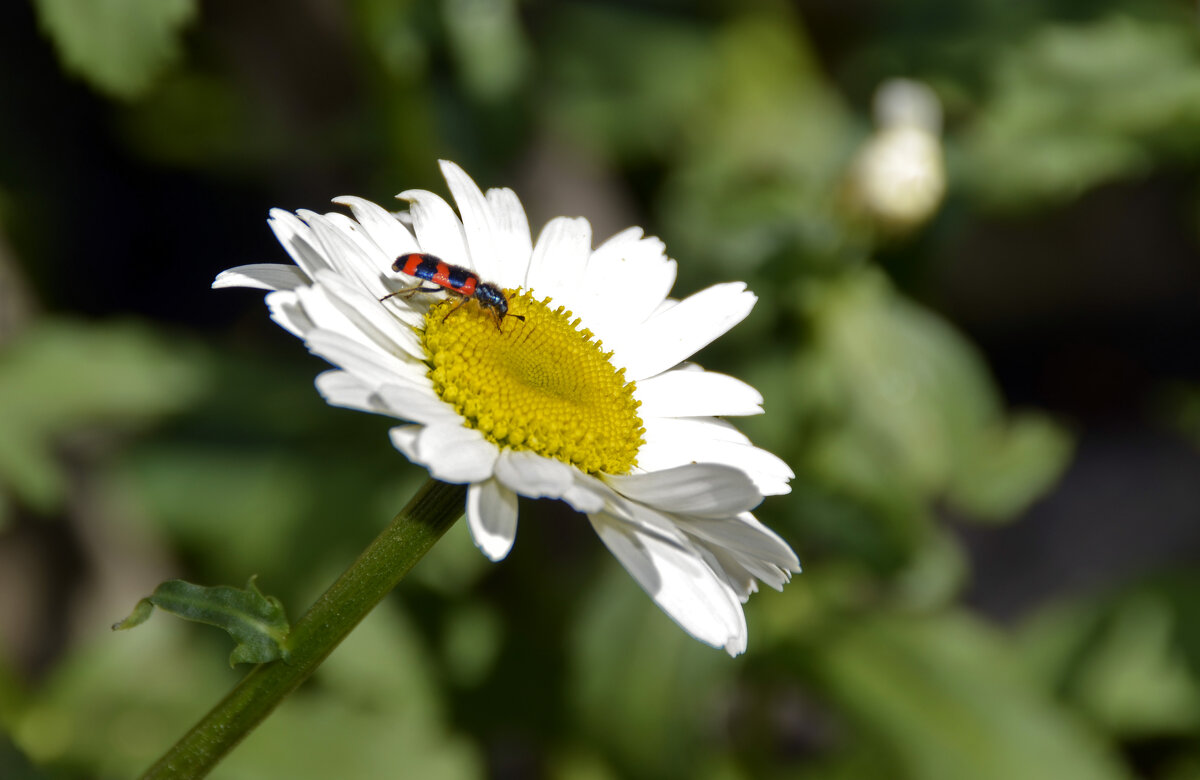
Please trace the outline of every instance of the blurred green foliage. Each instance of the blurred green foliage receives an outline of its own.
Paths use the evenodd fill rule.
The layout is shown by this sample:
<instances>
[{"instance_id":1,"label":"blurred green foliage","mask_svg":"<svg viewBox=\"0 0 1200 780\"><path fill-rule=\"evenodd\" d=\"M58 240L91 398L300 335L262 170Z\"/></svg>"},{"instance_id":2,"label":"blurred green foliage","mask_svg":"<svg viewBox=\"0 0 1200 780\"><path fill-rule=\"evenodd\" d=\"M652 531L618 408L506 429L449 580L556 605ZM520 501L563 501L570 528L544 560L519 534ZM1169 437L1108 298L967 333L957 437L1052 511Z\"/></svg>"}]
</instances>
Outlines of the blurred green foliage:
<instances>
[{"instance_id":1,"label":"blurred green foliage","mask_svg":"<svg viewBox=\"0 0 1200 780\"><path fill-rule=\"evenodd\" d=\"M81 4L69 0L35 0L41 28L55 45L64 68L85 79L96 89L117 98L132 99L139 98L152 88L156 79L180 58L182 46L181 35L183 28L195 16L196 8L194 0L99 0Z\"/></svg>"},{"instance_id":2,"label":"blurred green foliage","mask_svg":"<svg viewBox=\"0 0 1200 780\"><path fill-rule=\"evenodd\" d=\"M0 477L7 495L36 510L46 512L60 509L66 498L68 480L60 461L54 457L53 447L90 426L102 426L110 432L145 424L165 414L189 406L199 394L204 373L200 364L178 353L178 346L134 324L96 326L45 319L6 346L0 361Z\"/></svg>"},{"instance_id":3,"label":"blurred green foliage","mask_svg":"<svg viewBox=\"0 0 1200 780\"><path fill-rule=\"evenodd\" d=\"M695 643L663 616L570 511L541 501L522 504L520 540L505 563L488 564L459 524L294 697L219 768L213 777L857 778L1200 778L1200 583L1191 571L1112 580L1108 588L1060 596L1003 627L965 602L973 568L960 529L1014 522L1056 485L1074 455L1079 425L1038 408L1010 410L983 354L923 282L970 231L995 215L1054 224L1075 201L1108 185L1167 175L1193 194L1200 139L1200 45L1192 9L1161 0L1031 4L922 2L872 5L862 19L834 14L826 4L534 2L372 0L309 5L41 0L6 28L46 64L36 84L89 146L32 181L16 164L1 164L0 279L32 279L23 321L0 320L0 551L33 533L71 541L86 565L53 564L0 599L14 632L0 652L0 777L127 778L146 766L234 683L220 633L165 619L113 636L107 627L163 578L230 584L254 576L298 616L425 478L387 444L386 421L325 406L311 386L321 365L269 322L256 295L206 290L215 272L245 262L284 262L261 223L268 206L316 208L343 192L379 199L410 186L443 191L433 161L456 159L484 186L514 186L535 218L584 211L605 232L636 221L662 237L680 264L679 295L728 279L745 279L761 298L752 318L701 355L703 364L746 378L765 394L767 414L737 424L796 469L793 494L768 500L758 514L796 547L807 570L781 593L758 594L749 601L750 651L736 661ZM868 95L885 77L916 76L936 88L945 109L948 202L908 235L889 234L856 207L846 174L872 130ZM56 161L62 142L7 89L5 140ZM1196 391L1169 386L1168 416L1195 436ZM82 255L60 220L91 214ZM137 226L109 191L142 196ZM105 186L84 208L68 192ZM11 73L22 55L16 45L0 48ZM12 617L27 598L40 619Z\"/></svg>"}]
</instances>

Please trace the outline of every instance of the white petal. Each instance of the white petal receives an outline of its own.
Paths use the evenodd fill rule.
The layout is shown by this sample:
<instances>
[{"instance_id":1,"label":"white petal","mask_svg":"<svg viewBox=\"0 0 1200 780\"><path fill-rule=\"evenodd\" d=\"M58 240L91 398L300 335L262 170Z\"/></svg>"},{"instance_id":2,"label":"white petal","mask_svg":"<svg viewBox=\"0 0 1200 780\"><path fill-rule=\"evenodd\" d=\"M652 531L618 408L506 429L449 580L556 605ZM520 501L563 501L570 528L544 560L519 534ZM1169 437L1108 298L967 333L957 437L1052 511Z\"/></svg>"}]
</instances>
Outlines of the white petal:
<instances>
[{"instance_id":1,"label":"white petal","mask_svg":"<svg viewBox=\"0 0 1200 780\"><path fill-rule=\"evenodd\" d=\"M751 593L757 592L759 581L779 592L791 579L791 573L783 568L718 547L696 545L710 557L709 564L719 574L723 574L743 603Z\"/></svg>"},{"instance_id":2,"label":"white petal","mask_svg":"<svg viewBox=\"0 0 1200 780\"><path fill-rule=\"evenodd\" d=\"M331 272L323 272L318 275L319 286L327 293L328 301L339 311L342 316L380 348L392 353L400 352L417 360L426 359L426 353L420 338L413 328L399 320L375 298Z\"/></svg>"},{"instance_id":3,"label":"white petal","mask_svg":"<svg viewBox=\"0 0 1200 780\"><path fill-rule=\"evenodd\" d=\"M373 389L351 374L342 370L330 370L317 375L315 382L315 387L328 404L335 406L366 411L377 412L371 399L374 394Z\"/></svg>"},{"instance_id":4,"label":"white petal","mask_svg":"<svg viewBox=\"0 0 1200 780\"><path fill-rule=\"evenodd\" d=\"M638 380L634 395L642 404L638 412L641 417L676 417L753 415L762 413L762 396L755 388L731 376L709 371L685 369L669 371L646 379Z\"/></svg>"},{"instance_id":5,"label":"white petal","mask_svg":"<svg viewBox=\"0 0 1200 780\"><path fill-rule=\"evenodd\" d=\"M310 283L309 279L298 266L284 264L251 264L226 270L217 275L212 284L213 289L229 287L245 287L272 290L290 290Z\"/></svg>"},{"instance_id":6,"label":"white petal","mask_svg":"<svg viewBox=\"0 0 1200 780\"><path fill-rule=\"evenodd\" d=\"M748 476L740 470L723 465L711 463L685 465L655 472L622 476L605 475L604 481L624 496L647 505L676 514L723 518L751 509L761 503L762 496Z\"/></svg>"},{"instance_id":7,"label":"white petal","mask_svg":"<svg viewBox=\"0 0 1200 780\"><path fill-rule=\"evenodd\" d=\"M392 296L381 302L387 312L405 325L415 330L424 330L428 301L421 300L420 296L410 299L400 296ZM404 289L412 286L411 282L395 283L387 289L390 292Z\"/></svg>"},{"instance_id":8,"label":"white petal","mask_svg":"<svg viewBox=\"0 0 1200 780\"><path fill-rule=\"evenodd\" d=\"M527 451L506 450L502 451L495 465L495 475L502 483L519 494L532 498L562 498L573 486L573 468L567 464Z\"/></svg>"},{"instance_id":9,"label":"white petal","mask_svg":"<svg viewBox=\"0 0 1200 780\"><path fill-rule=\"evenodd\" d=\"M607 343L622 336L648 319L670 292L676 278L677 264L666 257L662 241L654 237L643 238L641 229L634 227L615 235L594 251L588 261L580 288L592 299L589 305L580 307L588 327Z\"/></svg>"},{"instance_id":10,"label":"white petal","mask_svg":"<svg viewBox=\"0 0 1200 780\"><path fill-rule=\"evenodd\" d=\"M456 411L433 393L431 389L408 387L393 384L380 387L376 392L377 400L392 416L428 425L451 426L462 425L463 421Z\"/></svg>"},{"instance_id":11,"label":"white petal","mask_svg":"<svg viewBox=\"0 0 1200 780\"><path fill-rule=\"evenodd\" d=\"M477 431L457 425L424 426L416 443L414 461L427 467L434 478L451 483L468 483L479 482L491 477L499 450Z\"/></svg>"},{"instance_id":12,"label":"white petal","mask_svg":"<svg viewBox=\"0 0 1200 780\"><path fill-rule=\"evenodd\" d=\"M281 209L271 209L268 224L281 244L295 262L309 278L313 278L317 270L332 267L323 254L320 243L307 225L295 215Z\"/></svg>"},{"instance_id":13,"label":"white petal","mask_svg":"<svg viewBox=\"0 0 1200 780\"><path fill-rule=\"evenodd\" d=\"M525 211L513 190L503 188L488 189L486 197L491 208L496 232L496 276L490 280L506 288L514 288L522 285L526 277L532 252L531 232Z\"/></svg>"},{"instance_id":14,"label":"white petal","mask_svg":"<svg viewBox=\"0 0 1200 780\"><path fill-rule=\"evenodd\" d=\"M599 480L576 469L572 469L572 485L560 498L577 511L583 513L592 513L601 511L612 496L614 491Z\"/></svg>"},{"instance_id":15,"label":"white petal","mask_svg":"<svg viewBox=\"0 0 1200 780\"><path fill-rule=\"evenodd\" d=\"M748 600L749 596L758 590L758 578L734 556L727 551L717 548L700 547L706 561L710 568L728 584L743 604ZM779 580L778 570L768 575L768 581L772 583Z\"/></svg>"},{"instance_id":16,"label":"white petal","mask_svg":"<svg viewBox=\"0 0 1200 780\"><path fill-rule=\"evenodd\" d=\"M533 250L528 273L523 286L533 291L538 298L549 295L557 304L568 305L572 294L579 289L579 283L591 251L591 229L587 219L559 217L550 221L542 231Z\"/></svg>"},{"instance_id":17,"label":"white petal","mask_svg":"<svg viewBox=\"0 0 1200 780\"><path fill-rule=\"evenodd\" d=\"M296 291L279 290L268 294L265 298L271 319L293 335L303 338L316 327L301 305L299 297Z\"/></svg>"},{"instance_id":18,"label":"white petal","mask_svg":"<svg viewBox=\"0 0 1200 780\"><path fill-rule=\"evenodd\" d=\"M333 272L366 290L370 290L382 296L384 289L379 276L382 263L382 252L371 241L368 247L351 235L346 228L347 223L356 225L343 215L337 214L328 216L306 210L300 210L296 213L308 223L314 235L319 242ZM315 279L320 277L320 270L310 275Z\"/></svg>"},{"instance_id":19,"label":"white petal","mask_svg":"<svg viewBox=\"0 0 1200 780\"><path fill-rule=\"evenodd\" d=\"M453 410L441 405L432 394L392 385L378 390L367 386L346 371L333 370L319 374L315 383L319 393L330 405L384 415L425 425L432 424L454 424L460 420Z\"/></svg>"},{"instance_id":20,"label":"white petal","mask_svg":"<svg viewBox=\"0 0 1200 780\"><path fill-rule=\"evenodd\" d=\"M678 518L679 527L690 535L699 539L708 547L727 550L742 557L763 562L786 572L800 572L799 561L795 553L785 541L747 512L732 517L720 518L709 518L691 517Z\"/></svg>"},{"instance_id":21,"label":"white petal","mask_svg":"<svg viewBox=\"0 0 1200 780\"><path fill-rule=\"evenodd\" d=\"M756 300L755 296L746 290L743 282L716 285L691 296L668 309L657 314L616 342L606 342L607 347L616 351L615 357L627 368L627 379L638 380L661 373L683 361L730 329L748 315Z\"/></svg>"},{"instance_id":22,"label":"white petal","mask_svg":"<svg viewBox=\"0 0 1200 780\"><path fill-rule=\"evenodd\" d=\"M748 475L763 495L778 495L790 492L788 481L795 476L790 467L775 455L752 445L747 438L727 423L710 418L648 418L643 421L645 429L645 442L638 452L638 465L646 471L656 471L690 463L721 463L741 470Z\"/></svg>"},{"instance_id":23,"label":"white petal","mask_svg":"<svg viewBox=\"0 0 1200 780\"><path fill-rule=\"evenodd\" d=\"M317 329L337 333L351 340L368 344L376 348L382 348L345 316L331 300L328 291L320 285L298 288L294 293L305 313ZM331 273L326 270L321 273Z\"/></svg>"},{"instance_id":24,"label":"white petal","mask_svg":"<svg viewBox=\"0 0 1200 780\"><path fill-rule=\"evenodd\" d=\"M378 388L369 387L351 373L339 370L331 370L318 375L315 383L319 393L330 405L386 415L423 424L453 424L460 419L449 406L440 401L430 392L393 385Z\"/></svg>"},{"instance_id":25,"label":"white petal","mask_svg":"<svg viewBox=\"0 0 1200 780\"><path fill-rule=\"evenodd\" d=\"M414 231L422 252L433 254L448 263L472 268L463 230L462 224L448 203L433 193L422 190L407 190L396 197L408 200L411 204L409 212L413 220Z\"/></svg>"},{"instance_id":26,"label":"white petal","mask_svg":"<svg viewBox=\"0 0 1200 780\"><path fill-rule=\"evenodd\" d=\"M377 300L392 290L386 284L397 276L391 268L396 257L385 252L359 223L344 214L334 212L325 214L327 225L336 230L360 258L355 267L355 277L347 277L347 282L357 282L368 295Z\"/></svg>"},{"instance_id":27,"label":"white petal","mask_svg":"<svg viewBox=\"0 0 1200 780\"><path fill-rule=\"evenodd\" d=\"M695 550L667 543L657 538L635 532L632 528L601 515L589 515L589 519L603 542L664 612L693 637L714 647L724 648L732 657L744 651L747 641L747 629L739 598L732 588L707 565Z\"/></svg>"},{"instance_id":28,"label":"white petal","mask_svg":"<svg viewBox=\"0 0 1200 780\"><path fill-rule=\"evenodd\" d=\"M401 222L379 205L361 198L350 196L334 198L334 202L349 206L356 219L380 248L390 259L389 264L401 255L413 252L420 252L420 248L415 238Z\"/></svg>"},{"instance_id":29,"label":"white petal","mask_svg":"<svg viewBox=\"0 0 1200 780\"><path fill-rule=\"evenodd\" d=\"M491 209L483 193L471 178L455 163L441 159L439 164L459 211L470 257L469 267L473 268L485 281L495 281L497 277L497 259L495 255L496 238Z\"/></svg>"},{"instance_id":30,"label":"white petal","mask_svg":"<svg viewBox=\"0 0 1200 780\"><path fill-rule=\"evenodd\" d=\"M389 429L389 437L394 447L407 457L411 462L421 465L421 461L418 456L418 446L420 435L426 426L416 425L397 426Z\"/></svg>"},{"instance_id":31,"label":"white petal","mask_svg":"<svg viewBox=\"0 0 1200 780\"><path fill-rule=\"evenodd\" d=\"M515 540L518 516L518 496L493 478L469 486L467 496L467 520L475 544L490 560L497 561L507 556Z\"/></svg>"},{"instance_id":32,"label":"white petal","mask_svg":"<svg viewBox=\"0 0 1200 780\"><path fill-rule=\"evenodd\" d=\"M414 372L423 375L428 371L421 361L425 358L424 350L415 332L395 320L388 311L329 271L321 271L319 275L323 282L308 288L298 288L296 294L306 313L317 329L340 334L347 339L370 347L380 354L398 358L405 368L399 370L402 375L411 379Z\"/></svg>"},{"instance_id":33,"label":"white petal","mask_svg":"<svg viewBox=\"0 0 1200 780\"><path fill-rule=\"evenodd\" d=\"M376 388L389 384L407 384L419 387L427 385L429 381L421 364L409 363L370 344L336 332L317 329L306 334L305 341L310 351L357 376L364 384Z\"/></svg>"}]
</instances>

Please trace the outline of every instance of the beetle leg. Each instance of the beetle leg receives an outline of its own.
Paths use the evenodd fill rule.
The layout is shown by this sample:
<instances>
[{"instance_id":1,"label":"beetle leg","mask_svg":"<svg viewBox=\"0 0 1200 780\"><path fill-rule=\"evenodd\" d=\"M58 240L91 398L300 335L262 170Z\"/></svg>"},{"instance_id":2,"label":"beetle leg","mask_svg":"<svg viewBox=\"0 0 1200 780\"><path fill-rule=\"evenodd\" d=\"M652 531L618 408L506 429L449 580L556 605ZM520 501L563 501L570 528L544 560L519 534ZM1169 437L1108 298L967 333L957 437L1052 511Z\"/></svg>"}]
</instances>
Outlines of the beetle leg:
<instances>
[{"instance_id":1,"label":"beetle leg","mask_svg":"<svg viewBox=\"0 0 1200 780\"><path fill-rule=\"evenodd\" d=\"M427 288L422 285L403 289L392 292L379 299L381 302L395 296L410 297L418 292L430 293L442 290L443 288L439 287Z\"/></svg>"}]
</instances>

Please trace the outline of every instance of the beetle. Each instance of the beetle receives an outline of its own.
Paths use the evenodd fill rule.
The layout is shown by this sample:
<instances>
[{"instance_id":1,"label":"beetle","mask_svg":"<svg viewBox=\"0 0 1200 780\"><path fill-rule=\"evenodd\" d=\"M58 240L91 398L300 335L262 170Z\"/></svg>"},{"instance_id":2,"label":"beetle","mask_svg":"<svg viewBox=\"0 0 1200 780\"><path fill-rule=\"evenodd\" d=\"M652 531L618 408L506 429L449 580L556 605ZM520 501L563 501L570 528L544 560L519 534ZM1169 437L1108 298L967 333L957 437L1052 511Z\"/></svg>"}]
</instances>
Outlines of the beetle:
<instances>
[{"instance_id":1,"label":"beetle","mask_svg":"<svg viewBox=\"0 0 1200 780\"><path fill-rule=\"evenodd\" d=\"M379 300L385 300L396 295L410 296L418 292L437 292L443 289L460 296L462 300L443 317L443 321L473 297L481 307L493 311L499 329L505 316L511 316L524 322L524 316L514 314L509 315L507 298L499 287L493 283L481 281L478 275L466 268L448 263L433 255L424 253L408 253L398 257L392 267L394 271L418 278L437 286L430 288L422 285L392 292Z\"/></svg>"}]
</instances>

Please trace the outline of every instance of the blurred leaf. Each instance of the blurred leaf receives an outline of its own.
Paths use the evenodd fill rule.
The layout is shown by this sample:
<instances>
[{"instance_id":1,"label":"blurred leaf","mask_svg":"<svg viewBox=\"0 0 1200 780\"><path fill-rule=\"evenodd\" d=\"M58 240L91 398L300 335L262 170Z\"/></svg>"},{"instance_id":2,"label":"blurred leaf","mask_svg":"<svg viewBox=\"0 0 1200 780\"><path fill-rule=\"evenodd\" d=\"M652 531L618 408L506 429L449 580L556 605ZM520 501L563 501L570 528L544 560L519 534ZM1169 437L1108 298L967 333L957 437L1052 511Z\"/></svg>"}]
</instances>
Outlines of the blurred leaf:
<instances>
[{"instance_id":1,"label":"blurred leaf","mask_svg":"<svg viewBox=\"0 0 1200 780\"><path fill-rule=\"evenodd\" d=\"M917 620L857 614L813 648L813 677L867 732L887 745L897 762L889 774L919 780L1010 780L1017 777L1026 780L1111 780L1128 777L1097 737L1085 731L1026 678L1004 641L981 624L959 613Z\"/></svg>"},{"instance_id":2,"label":"blurred leaf","mask_svg":"<svg viewBox=\"0 0 1200 780\"><path fill-rule=\"evenodd\" d=\"M939 316L900 297L878 274L860 271L814 289L809 297L814 327L811 361L821 364L827 374L834 424L812 439L810 466L827 479L861 494L896 497L918 495L925 501L945 493L961 507L988 519L1005 519L1020 510L1053 484L1069 461L1070 441L1062 429L1044 417L1027 416L1004 420L1000 400L981 357L970 344Z\"/></svg>"},{"instance_id":3,"label":"blurred leaf","mask_svg":"<svg viewBox=\"0 0 1200 780\"><path fill-rule=\"evenodd\" d=\"M787 255L786 277L794 279L800 264L862 257L862 242L850 233L839 216L835 196L838 181L854 147L856 133L848 111L821 71L799 19L791 15L747 14L720 28L715 40L704 49L703 72L712 78L685 77L706 86L702 99L689 109L681 142L670 154L681 159L668 173L659 204L673 253L690 260L680 268L683 274L741 278L773 256Z\"/></svg>"},{"instance_id":4,"label":"blurred leaf","mask_svg":"<svg viewBox=\"0 0 1200 780\"><path fill-rule=\"evenodd\" d=\"M571 640L570 694L582 729L591 736L592 744L603 745L628 771L646 777L692 776L718 746L703 738L705 722L714 717L722 704L721 696L736 666L725 654L697 643L666 617L615 563L578 609L579 620Z\"/></svg>"},{"instance_id":5,"label":"blurred leaf","mask_svg":"<svg viewBox=\"0 0 1200 780\"><path fill-rule=\"evenodd\" d=\"M211 646L166 621L151 621L135 634L114 634L71 648L39 685L12 731L14 740L40 767L87 767L90 778L136 777L236 682L237 677L211 660Z\"/></svg>"},{"instance_id":6,"label":"blurred leaf","mask_svg":"<svg viewBox=\"0 0 1200 780\"><path fill-rule=\"evenodd\" d=\"M130 616L113 626L113 630L125 630L136 626L148 619L154 606L184 619L215 626L229 633L237 644L228 658L231 667L239 663L258 664L288 658L287 637L290 627L282 605L277 598L263 595L256 586L255 577L250 577L245 589L222 586L205 587L179 580L172 580L160 584L152 595L140 601Z\"/></svg>"},{"instance_id":7,"label":"blurred leaf","mask_svg":"<svg viewBox=\"0 0 1200 780\"><path fill-rule=\"evenodd\" d=\"M1189 439L1195 446L1200 444L1200 385L1177 380L1164 382L1156 391L1152 401L1152 414L1159 424Z\"/></svg>"},{"instance_id":8,"label":"blurred leaf","mask_svg":"<svg viewBox=\"0 0 1200 780\"><path fill-rule=\"evenodd\" d=\"M156 88L153 99L139 102L117 116L117 120L124 131L126 143L141 156L158 164L175 167L189 167L239 173L245 176L272 160L271 147L278 147L278 141L268 136L270 131L247 115L248 106L237 85L210 75L181 70L167 76Z\"/></svg>"},{"instance_id":9,"label":"blurred leaf","mask_svg":"<svg viewBox=\"0 0 1200 780\"><path fill-rule=\"evenodd\" d=\"M408 575L408 580L438 593L461 598L472 590L475 583L491 569L492 564L475 546L467 523L459 522L454 524ZM395 491L396 499L387 505L393 514L402 507L416 490L418 481L402 492Z\"/></svg>"},{"instance_id":10,"label":"blurred leaf","mask_svg":"<svg viewBox=\"0 0 1200 780\"><path fill-rule=\"evenodd\" d=\"M431 42L419 23L420 13L426 5L414 0L356 0L354 20L358 23L358 34L367 48L374 53L377 62L391 78L403 82L420 81L428 77Z\"/></svg>"},{"instance_id":11,"label":"blurred leaf","mask_svg":"<svg viewBox=\"0 0 1200 780\"><path fill-rule=\"evenodd\" d=\"M28 692L16 675L15 670L11 669L4 658L0 657L0 732L10 732L19 713L26 703Z\"/></svg>"},{"instance_id":12,"label":"blurred leaf","mask_svg":"<svg viewBox=\"0 0 1200 780\"><path fill-rule=\"evenodd\" d=\"M0 776L8 780L42 780L51 776L41 772L32 765L27 758L11 741L6 731L0 731Z\"/></svg>"},{"instance_id":13,"label":"blurred leaf","mask_svg":"<svg viewBox=\"0 0 1200 780\"><path fill-rule=\"evenodd\" d=\"M1089 657L1075 672L1075 685L1081 703L1088 713L1122 736L1160 736L1172 733L1187 736L1200 730L1200 682L1191 672L1175 639L1177 617L1168 604L1148 594L1121 603L1109 620L1106 632L1094 645Z\"/></svg>"},{"instance_id":14,"label":"blurred leaf","mask_svg":"<svg viewBox=\"0 0 1200 780\"><path fill-rule=\"evenodd\" d=\"M962 590L969 577L969 562L957 538L945 531L935 531L929 535L928 540L917 548L905 567L898 572L893 582L896 600L907 609L929 611L947 606Z\"/></svg>"},{"instance_id":15,"label":"blurred leaf","mask_svg":"<svg viewBox=\"0 0 1200 780\"><path fill-rule=\"evenodd\" d=\"M462 79L467 91L477 98L489 102L496 102L512 95L520 86L529 66L530 56L521 26L514 0L442 0L441 5L452 53L458 62Z\"/></svg>"},{"instance_id":16,"label":"blurred leaf","mask_svg":"<svg viewBox=\"0 0 1200 780\"><path fill-rule=\"evenodd\" d=\"M180 37L184 26L194 18L197 9L193 0L34 0L42 29L54 42L64 69L86 79L97 90L122 99L133 99L142 96L163 72L180 57Z\"/></svg>"},{"instance_id":17,"label":"blurred leaf","mask_svg":"<svg viewBox=\"0 0 1200 780\"><path fill-rule=\"evenodd\" d=\"M980 357L944 320L898 296L879 274L860 272L813 294L816 338L814 349L830 364L845 405L846 434L854 437L860 450L877 452L890 464L889 472L925 491L934 491L946 485L966 444L971 444L981 425L992 422L1000 405ZM854 477L843 460L838 467L845 476L870 482L878 477L866 472Z\"/></svg>"},{"instance_id":18,"label":"blurred leaf","mask_svg":"<svg viewBox=\"0 0 1200 780\"><path fill-rule=\"evenodd\" d=\"M1194 155L1200 126L1200 46L1193 25L1115 15L1081 24L1047 26L994 62L994 93L963 140L961 163L966 185L982 199L996 204L1027 209L1037 204L1071 198L1105 181L1144 172L1160 155L1181 152Z\"/></svg>"},{"instance_id":19,"label":"blurred leaf","mask_svg":"<svg viewBox=\"0 0 1200 780\"><path fill-rule=\"evenodd\" d=\"M1175 735L1186 738L1200 730L1200 669L1191 662L1186 637L1200 633L1200 610L1192 609L1197 585L1196 577L1184 575L1137 583L1106 596L1078 599L1047 607L1027 623L1021 635L1023 653L1047 684L1061 690L1065 698L1107 729L1124 739L1152 738Z\"/></svg>"},{"instance_id":20,"label":"blurred leaf","mask_svg":"<svg viewBox=\"0 0 1200 780\"><path fill-rule=\"evenodd\" d=\"M191 404L202 388L204 377L198 362L181 353L180 346L152 333L147 327L133 324L88 325L63 321L43 320L0 353L0 480L22 501L43 513L53 511L65 498L66 478L53 453L62 438L99 427L124 427L143 424Z\"/></svg>"},{"instance_id":21,"label":"blurred leaf","mask_svg":"<svg viewBox=\"0 0 1200 780\"><path fill-rule=\"evenodd\" d=\"M552 757L552 769L549 775L557 780L619 780L620 775L616 774L597 754L581 749L577 749Z\"/></svg>"},{"instance_id":22,"label":"blurred leaf","mask_svg":"<svg viewBox=\"0 0 1200 780\"><path fill-rule=\"evenodd\" d=\"M311 586L311 569L331 565L344 566L412 496L428 474L407 465L383 435L370 431L375 420L359 414L369 437L358 447L349 421L338 421L338 411L319 406L317 415L299 412L290 430L263 415L255 417L254 393L244 409L230 409L219 424L226 425L235 413L240 435L259 434L267 441L216 448L205 440L141 445L124 458L117 482L140 510L135 521L165 533L190 557L199 575L212 581L236 581L255 571L289 602L302 590ZM411 576L424 585L450 591L469 585L488 563L465 535L461 545L444 539L416 568ZM264 395L284 406L291 388L267 383ZM333 425L328 434L310 429L317 422ZM315 396L305 382L299 389Z\"/></svg>"},{"instance_id":23,"label":"blurred leaf","mask_svg":"<svg viewBox=\"0 0 1200 780\"><path fill-rule=\"evenodd\" d=\"M399 776L439 780L467 780L484 776L481 757L472 743L450 731L445 722L446 705L432 658L415 626L399 611L391 598L374 610L316 671L313 685L284 701L276 712L213 772L213 779L270 780L277 778L383 778Z\"/></svg>"},{"instance_id":24,"label":"blurred leaf","mask_svg":"<svg viewBox=\"0 0 1200 780\"><path fill-rule=\"evenodd\" d=\"M272 780L279 778L384 778L402 774L434 780L465 780L482 776L481 760L474 746L448 729L434 665L416 629L396 611L394 602L377 608L326 660L311 683L289 698L212 773L213 779ZM81 766L86 777L124 778L137 776L238 681L238 676L211 662L210 645L167 621L150 621L134 634L109 634L105 639L78 647L57 664L23 711L14 731L14 740L38 765L65 769Z\"/></svg>"},{"instance_id":25,"label":"blurred leaf","mask_svg":"<svg viewBox=\"0 0 1200 780\"><path fill-rule=\"evenodd\" d=\"M220 450L183 442L168 446L148 446L137 449L125 463L126 491L145 505L145 513L186 547L200 552L204 558L220 565L213 573L217 576L240 579L253 570L273 580L295 557L278 553L292 543L308 512L315 509L322 489L334 483L331 474L323 473L321 481L314 478L321 464L308 464L294 454L284 455L270 448L257 453L240 447Z\"/></svg>"},{"instance_id":26,"label":"blurred leaf","mask_svg":"<svg viewBox=\"0 0 1200 780\"><path fill-rule=\"evenodd\" d=\"M453 681L459 686L466 687L477 685L489 674L498 656L504 632L504 626L495 611L482 604L468 604L453 609L446 618L442 658Z\"/></svg>"},{"instance_id":27,"label":"blurred leaf","mask_svg":"<svg viewBox=\"0 0 1200 780\"><path fill-rule=\"evenodd\" d=\"M429 648L418 626L403 609L401 600L393 596L383 602L370 614L323 664L316 673L316 679L336 689L350 701L358 702L368 709L376 708L402 714L407 728L418 730L435 728L446 715L446 706L436 670L438 658ZM329 572L319 581L333 581L335 572Z\"/></svg>"},{"instance_id":28,"label":"blurred leaf","mask_svg":"<svg viewBox=\"0 0 1200 780\"><path fill-rule=\"evenodd\" d=\"M1016 516L1026 509L1031 502L1051 488L1069 464L1074 450L1073 441L1061 425L1042 414L1027 412L1011 416L1005 425L981 429L973 450L964 452L949 489L949 500L976 519L1002 521Z\"/></svg>"},{"instance_id":29,"label":"blurred leaf","mask_svg":"<svg viewBox=\"0 0 1200 780\"><path fill-rule=\"evenodd\" d=\"M546 100L553 126L576 144L609 157L642 157L649 153L669 151L695 109L705 98L709 83L715 77L712 44L703 26L678 16L660 15L613 5L571 3L558 5L548 40L546 72L552 76Z\"/></svg>"}]
</instances>

